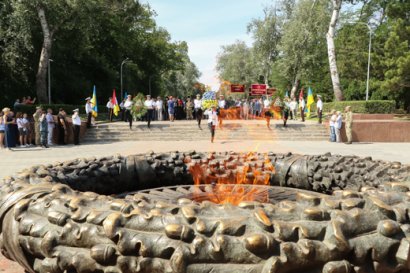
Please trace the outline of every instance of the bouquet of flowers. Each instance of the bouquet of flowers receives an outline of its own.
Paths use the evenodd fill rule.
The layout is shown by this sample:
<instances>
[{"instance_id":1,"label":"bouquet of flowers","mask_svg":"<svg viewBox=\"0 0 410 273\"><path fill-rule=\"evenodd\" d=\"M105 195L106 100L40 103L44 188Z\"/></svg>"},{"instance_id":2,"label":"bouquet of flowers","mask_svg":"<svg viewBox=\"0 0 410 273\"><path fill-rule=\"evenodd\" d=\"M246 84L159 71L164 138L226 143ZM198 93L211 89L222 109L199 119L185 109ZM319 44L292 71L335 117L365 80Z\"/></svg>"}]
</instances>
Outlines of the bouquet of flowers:
<instances>
[{"instance_id":1,"label":"bouquet of flowers","mask_svg":"<svg viewBox=\"0 0 410 273\"><path fill-rule=\"evenodd\" d=\"M145 108L144 104L145 98L144 94L140 93L138 93L133 99L133 104L132 109L131 111L134 118L138 120L142 119L146 114L147 112L146 106Z\"/></svg>"},{"instance_id":2,"label":"bouquet of flowers","mask_svg":"<svg viewBox=\"0 0 410 273\"><path fill-rule=\"evenodd\" d=\"M214 106L218 107L218 103L216 99L216 93L212 91L208 91L204 93L202 99L202 108L205 110L209 109Z\"/></svg>"}]
</instances>

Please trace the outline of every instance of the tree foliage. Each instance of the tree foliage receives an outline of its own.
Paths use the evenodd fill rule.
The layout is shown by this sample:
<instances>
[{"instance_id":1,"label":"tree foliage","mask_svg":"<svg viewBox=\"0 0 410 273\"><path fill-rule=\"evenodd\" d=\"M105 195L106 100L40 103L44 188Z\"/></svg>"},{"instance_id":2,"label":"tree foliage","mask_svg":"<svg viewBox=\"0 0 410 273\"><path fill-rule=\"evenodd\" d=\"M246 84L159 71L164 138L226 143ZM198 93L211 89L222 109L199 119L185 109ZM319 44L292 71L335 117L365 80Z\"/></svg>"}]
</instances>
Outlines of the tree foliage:
<instances>
[{"instance_id":1,"label":"tree foliage","mask_svg":"<svg viewBox=\"0 0 410 273\"><path fill-rule=\"evenodd\" d=\"M87 1L71 0L0 0L0 87L2 94L1 98L10 104L15 98L28 95L36 97L36 75L41 64L41 55L44 44L44 30L41 25L38 11L42 7L52 38L52 44L48 57L54 60L51 64L51 81L53 102L78 103L91 93L93 84L97 86L97 96L108 97L114 88L120 90L120 64L126 57L132 61L123 66L124 89L129 93L148 92L150 80L153 95L166 93L167 75L174 73L188 73L190 78L185 87L198 81L199 72L187 55L187 46L185 42L173 42L169 33L163 28L157 26L155 22L155 12L149 5L133 0L91 0ZM42 74L42 79L46 81L46 75Z\"/></svg>"},{"instance_id":2,"label":"tree foliage","mask_svg":"<svg viewBox=\"0 0 410 273\"><path fill-rule=\"evenodd\" d=\"M409 41L410 35L410 2L403 0L347 0L342 2L342 11L335 32L334 42L337 55L337 67L340 78L340 88L343 92L344 98L348 100L365 100L367 75L369 38L369 31L367 24L371 27L372 35L369 94L371 99L386 99L395 100L398 106L406 108L410 107L410 49ZM314 93L319 94L327 101L335 100L329 67L328 52L326 37L332 12L332 3L327 0L282 0L276 3L278 8L271 7L275 12L275 30L270 31L278 38L272 42L272 36L254 35L254 45L250 48L240 42L222 48L218 60L217 69L221 79L241 83L257 82L257 75L263 73L259 60L254 56L263 56L266 51L261 45L271 44L274 49L273 60L269 65L270 73L268 80L276 87L282 90L298 89L309 86L313 88ZM259 20L253 20L251 25L273 25L270 16L266 16L263 23Z\"/></svg>"}]
</instances>

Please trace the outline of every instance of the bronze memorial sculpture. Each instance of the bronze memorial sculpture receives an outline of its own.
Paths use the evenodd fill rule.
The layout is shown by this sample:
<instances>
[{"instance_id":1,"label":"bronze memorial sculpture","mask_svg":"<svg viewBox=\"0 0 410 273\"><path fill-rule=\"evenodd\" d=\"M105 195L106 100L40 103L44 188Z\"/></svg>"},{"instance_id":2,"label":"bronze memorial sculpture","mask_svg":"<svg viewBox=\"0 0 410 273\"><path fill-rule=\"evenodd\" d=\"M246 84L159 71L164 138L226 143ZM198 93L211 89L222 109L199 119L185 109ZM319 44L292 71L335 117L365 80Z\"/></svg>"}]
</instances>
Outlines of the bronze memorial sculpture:
<instances>
[{"instance_id":1,"label":"bronze memorial sculpture","mask_svg":"<svg viewBox=\"0 0 410 273\"><path fill-rule=\"evenodd\" d=\"M191 151L157 154L81 159L50 165L32 167L4 180L0 188L0 249L6 257L18 262L28 272L61 273L212 272L270 272L274 273L297 272L347 273L352 272L410 272L410 166L366 158L332 155L307 156L290 154L226 153L198 153Z\"/></svg>"}]
</instances>

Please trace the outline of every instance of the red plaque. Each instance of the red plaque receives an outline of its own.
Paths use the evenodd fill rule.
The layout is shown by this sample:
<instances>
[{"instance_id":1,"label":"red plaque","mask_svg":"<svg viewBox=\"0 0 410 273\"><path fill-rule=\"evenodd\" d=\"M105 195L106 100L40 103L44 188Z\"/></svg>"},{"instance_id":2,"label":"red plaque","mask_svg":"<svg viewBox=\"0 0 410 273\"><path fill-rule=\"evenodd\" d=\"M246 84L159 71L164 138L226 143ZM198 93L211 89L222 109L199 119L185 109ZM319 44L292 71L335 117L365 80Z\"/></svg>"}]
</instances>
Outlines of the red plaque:
<instances>
[{"instance_id":1,"label":"red plaque","mask_svg":"<svg viewBox=\"0 0 410 273\"><path fill-rule=\"evenodd\" d=\"M231 93L244 93L245 91L245 85L237 84L232 84L231 87Z\"/></svg>"},{"instance_id":2,"label":"red plaque","mask_svg":"<svg viewBox=\"0 0 410 273\"><path fill-rule=\"evenodd\" d=\"M251 87L251 95L254 96L262 95L266 95L267 89L267 85L265 84L252 84Z\"/></svg>"}]
</instances>

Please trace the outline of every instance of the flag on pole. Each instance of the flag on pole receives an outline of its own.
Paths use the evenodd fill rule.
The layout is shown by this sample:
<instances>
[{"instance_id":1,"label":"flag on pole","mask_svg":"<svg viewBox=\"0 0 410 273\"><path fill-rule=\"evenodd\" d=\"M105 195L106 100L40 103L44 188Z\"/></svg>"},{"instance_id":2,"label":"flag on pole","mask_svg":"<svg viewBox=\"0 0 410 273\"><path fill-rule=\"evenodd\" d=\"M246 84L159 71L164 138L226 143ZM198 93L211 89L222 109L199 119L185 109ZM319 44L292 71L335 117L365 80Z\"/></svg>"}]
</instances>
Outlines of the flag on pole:
<instances>
[{"instance_id":1,"label":"flag on pole","mask_svg":"<svg viewBox=\"0 0 410 273\"><path fill-rule=\"evenodd\" d=\"M307 101L307 117L310 117L311 110L310 109L311 105L315 103L312 90L309 86L308 92Z\"/></svg>"},{"instance_id":2,"label":"flag on pole","mask_svg":"<svg viewBox=\"0 0 410 273\"><path fill-rule=\"evenodd\" d=\"M113 106L113 112L115 116L118 116L119 111L120 113L120 109L116 96L116 92L114 88L111 102Z\"/></svg>"},{"instance_id":3,"label":"flag on pole","mask_svg":"<svg viewBox=\"0 0 410 273\"><path fill-rule=\"evenodd\" d=\"M96 86L94 85L93 89L93 93L91 101L92 111L92 115L95 119L98 115L98 106L96 94Z\"/></svg>"}]
</instances>

